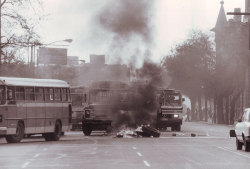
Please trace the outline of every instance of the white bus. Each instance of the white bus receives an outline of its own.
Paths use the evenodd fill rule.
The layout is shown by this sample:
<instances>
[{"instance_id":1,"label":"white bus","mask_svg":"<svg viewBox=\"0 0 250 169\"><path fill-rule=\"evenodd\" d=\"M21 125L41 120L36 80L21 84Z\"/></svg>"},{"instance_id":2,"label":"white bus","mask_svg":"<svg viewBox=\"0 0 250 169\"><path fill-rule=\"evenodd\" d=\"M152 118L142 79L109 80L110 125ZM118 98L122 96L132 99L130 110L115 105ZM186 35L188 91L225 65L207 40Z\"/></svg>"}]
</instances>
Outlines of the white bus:
<instances>
[{"instance_id":1,"label":"white bus","mask_svg":"<svg viewBox=\"0 0 250 169\"><path fill-rule=\"evenodd\" d=\"M24 135L38 134L42 134L46 141L55 141L59 140L62 132L69 130L71 123L71 102L69 84L65 81L53 79L44 79L24 78L4 77L0 77L0 136L5 136L7 143L15 143L19 142L23 139Z\"/></svg>"}]
</instances>

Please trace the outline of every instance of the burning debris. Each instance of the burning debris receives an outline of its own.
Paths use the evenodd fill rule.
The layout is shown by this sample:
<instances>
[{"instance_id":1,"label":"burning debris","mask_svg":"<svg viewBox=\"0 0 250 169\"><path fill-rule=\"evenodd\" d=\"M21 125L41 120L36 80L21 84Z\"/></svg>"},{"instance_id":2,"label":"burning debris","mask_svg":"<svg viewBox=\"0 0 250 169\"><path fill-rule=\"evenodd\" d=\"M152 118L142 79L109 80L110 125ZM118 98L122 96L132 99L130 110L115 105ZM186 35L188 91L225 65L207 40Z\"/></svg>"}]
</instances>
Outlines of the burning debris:
<instances>
[{"instance_id":1,"label":"burning debris","mask_svg":"<svg viewBox=\"0 0 250 169\"><path fill-rule=\"evenodd\" d=\"M127 128L129 129L124 129L120 131L116 134L116 137L121 138L125 138L142 137L160 137L160 131L148 125L144 125L137 127L135 130L131 129Z\"/></svg>"}]
</instances>

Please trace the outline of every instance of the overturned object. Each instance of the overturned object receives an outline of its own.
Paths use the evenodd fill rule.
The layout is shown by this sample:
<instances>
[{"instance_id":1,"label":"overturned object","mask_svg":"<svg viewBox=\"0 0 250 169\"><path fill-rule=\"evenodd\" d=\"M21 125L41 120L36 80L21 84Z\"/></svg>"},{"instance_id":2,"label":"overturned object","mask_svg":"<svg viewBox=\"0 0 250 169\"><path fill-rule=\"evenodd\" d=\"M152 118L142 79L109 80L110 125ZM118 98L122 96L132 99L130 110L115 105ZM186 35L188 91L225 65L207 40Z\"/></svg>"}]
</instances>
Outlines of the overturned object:
<instances>
[{"instance_id":1,"label":"overturned object","mask_svg":"<svg viewBox=\"0 0 250 169\"><path fill-rule=\"evenodd\" d=\"M145 137L160 137L160 131L150 126L149 126L144 125L139 127L134 131L136 132L138 136Z\"/></svg>"}]
</instances>

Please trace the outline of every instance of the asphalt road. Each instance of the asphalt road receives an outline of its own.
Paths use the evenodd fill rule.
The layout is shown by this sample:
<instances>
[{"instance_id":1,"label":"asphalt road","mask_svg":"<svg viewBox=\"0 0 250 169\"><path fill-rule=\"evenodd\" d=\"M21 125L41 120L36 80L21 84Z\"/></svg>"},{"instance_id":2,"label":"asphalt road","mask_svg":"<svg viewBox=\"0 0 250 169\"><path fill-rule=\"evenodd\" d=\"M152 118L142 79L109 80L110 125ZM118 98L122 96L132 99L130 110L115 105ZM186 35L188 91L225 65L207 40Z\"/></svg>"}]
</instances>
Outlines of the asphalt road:
<instances>
[{"instance_id":1,"label":"asphalt road","mask_svg":"<svg viewBox=\"0 0 250 169\"><path fill-rule=\"evenodd\" d=\"M24 139L22 143L14 144L7 144L4 139L0 139L0 169L41 169L45 168L56 169L142 169L150 168L157 169L212 169L249 168L250 160L250 152L236 150L235 138L229 138L229 130L232 126L216 125L188 122L183 124L181 132L177 132L163 131L160 138L117 138L112 135L106 136L99 132L87 137L80 132L68 132L57 142L46 142L39 135L28 139Z\"/></svg>"}]
</instances>

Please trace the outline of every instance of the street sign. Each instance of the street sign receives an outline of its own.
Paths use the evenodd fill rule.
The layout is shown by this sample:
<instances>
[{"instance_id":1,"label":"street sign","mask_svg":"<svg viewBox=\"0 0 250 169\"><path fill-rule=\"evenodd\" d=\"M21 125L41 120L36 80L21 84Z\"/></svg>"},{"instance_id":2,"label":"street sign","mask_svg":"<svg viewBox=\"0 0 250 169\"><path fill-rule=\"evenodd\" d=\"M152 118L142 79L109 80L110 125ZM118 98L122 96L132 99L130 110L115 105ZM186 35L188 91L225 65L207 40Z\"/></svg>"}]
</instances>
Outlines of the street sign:
<instances>
[{"instance_id":1,"label":"street sign","mask_svg":"<svg viewBox=\"0 0 250 169\"><path fill-rule=\"evenodd\" d=\"M40 64L51 64L66 65L67 63L67 49L65 48L54 48L40 47L38 51L37 63Z\"/></svg>"}]
</instances>

